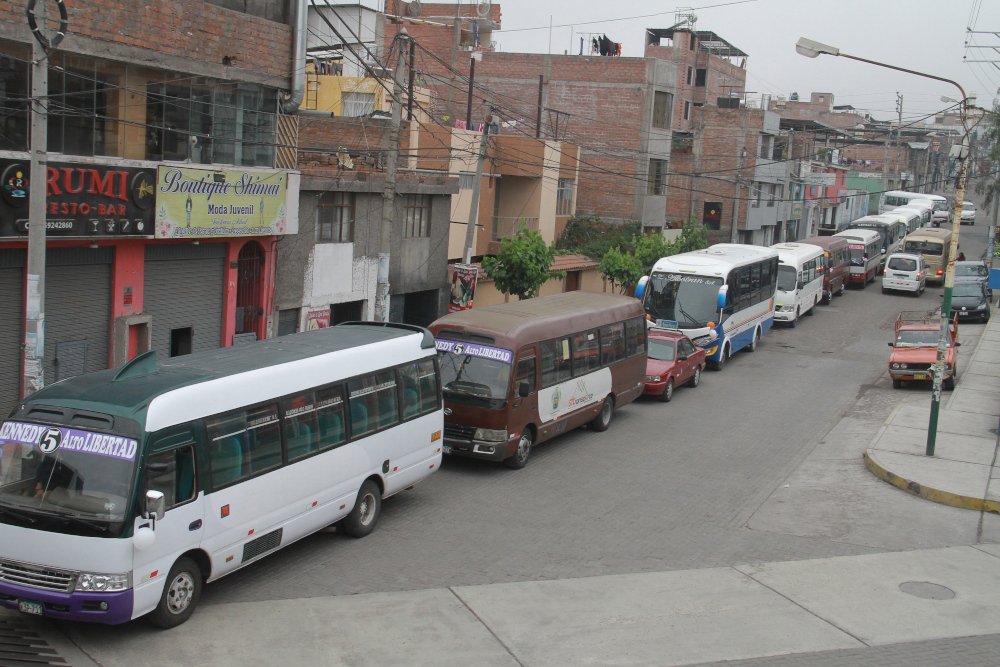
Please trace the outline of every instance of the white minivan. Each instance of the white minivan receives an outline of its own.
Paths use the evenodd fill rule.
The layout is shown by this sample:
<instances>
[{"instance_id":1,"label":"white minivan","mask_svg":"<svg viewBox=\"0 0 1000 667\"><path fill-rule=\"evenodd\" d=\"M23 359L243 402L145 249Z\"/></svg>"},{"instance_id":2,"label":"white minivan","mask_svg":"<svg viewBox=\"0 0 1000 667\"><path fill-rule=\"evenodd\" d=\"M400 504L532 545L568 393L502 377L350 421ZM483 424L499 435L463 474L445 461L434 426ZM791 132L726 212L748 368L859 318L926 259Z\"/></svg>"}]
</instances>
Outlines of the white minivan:
<instances>
[{"instance_id":1,"label":"white minivan","mask_svg":"<svg viewBox=\"0 0 1000 667\"><path fill-rule=\"evenodd\" d=\"M923 292L926 286L927 268L923 256L919 254L907 253L894 253L888 257L882 279L882 294L887 293L891 290L896 291L909 291L918 296Z\"/></svg>"}]
</instances>

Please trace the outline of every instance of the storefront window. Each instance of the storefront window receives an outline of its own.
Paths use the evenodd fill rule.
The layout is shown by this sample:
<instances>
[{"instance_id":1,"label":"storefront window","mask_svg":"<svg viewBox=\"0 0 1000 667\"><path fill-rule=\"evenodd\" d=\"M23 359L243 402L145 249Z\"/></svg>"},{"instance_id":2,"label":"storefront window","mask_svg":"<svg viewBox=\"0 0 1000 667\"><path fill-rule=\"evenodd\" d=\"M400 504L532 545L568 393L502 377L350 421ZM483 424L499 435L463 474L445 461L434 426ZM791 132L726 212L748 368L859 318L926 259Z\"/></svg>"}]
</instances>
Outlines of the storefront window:
<instances>
[{"instance_id":1,"label":"storefront window","mask_svg":"<svg viewBox=\"0 0 1000 667\"><path fill-rule=\"evenodd\" d=\"M0 49L3 53L0 57L0 142L0 149L24 151L28 149L29 99L30 95L28 74L30 53L26 47L0 42Z\"/></svg>"}]
</instances>

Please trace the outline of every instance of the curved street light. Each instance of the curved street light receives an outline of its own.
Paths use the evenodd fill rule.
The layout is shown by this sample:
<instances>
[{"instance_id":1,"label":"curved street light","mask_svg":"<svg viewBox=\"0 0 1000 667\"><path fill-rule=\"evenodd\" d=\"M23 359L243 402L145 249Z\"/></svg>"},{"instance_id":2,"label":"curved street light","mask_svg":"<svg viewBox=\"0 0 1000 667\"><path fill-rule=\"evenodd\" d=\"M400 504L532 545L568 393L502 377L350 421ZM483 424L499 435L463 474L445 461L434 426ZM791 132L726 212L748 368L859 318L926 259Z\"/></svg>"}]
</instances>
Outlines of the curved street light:
<instances>
[{"instance_id":1,"label":"curved street light","mask_svg":"<svg viewBox=\"0 0 1000 667\"><path fill-rule=\"evenodd\" d=\"M948 335L954 280L954 267L959 243L960 227L960 218L967 180L969 127L967 121L968 108L971 103L962 86L955 81L934 75L844 53L840 49L801 36L796 45L796 52L806 57L815 58L821 55L837 56L948 83L955 86L961 92L960 103L961 120L964 132L957 157L960 161L954 204L951 217L952 235L944 283L944 292L942 306L942 322L933 377L932 399L925 452L927 456L934 456L944 367L949 339Z\"/></svg>"}]
</instances>

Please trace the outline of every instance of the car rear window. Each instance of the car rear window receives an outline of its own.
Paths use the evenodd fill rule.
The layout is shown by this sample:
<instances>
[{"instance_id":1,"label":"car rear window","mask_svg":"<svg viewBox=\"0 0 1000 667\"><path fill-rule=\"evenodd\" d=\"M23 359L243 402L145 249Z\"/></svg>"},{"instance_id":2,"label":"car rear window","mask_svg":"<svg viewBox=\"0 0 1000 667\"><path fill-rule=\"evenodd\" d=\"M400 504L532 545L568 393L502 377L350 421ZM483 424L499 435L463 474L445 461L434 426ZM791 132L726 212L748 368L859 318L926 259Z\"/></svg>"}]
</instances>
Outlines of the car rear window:
<instances>
[{"instance_id":1,"label":"car rear window","mask_svg":"<svg viewBox=\"0 0 1000 667\"><path fill-rule=\"evenodd\" d=\"M890 259L888 266L889 269L899 271L915 271L917 268L917 263L915 259L907 258L894 257Z\"/></svg>"}]
</instances>

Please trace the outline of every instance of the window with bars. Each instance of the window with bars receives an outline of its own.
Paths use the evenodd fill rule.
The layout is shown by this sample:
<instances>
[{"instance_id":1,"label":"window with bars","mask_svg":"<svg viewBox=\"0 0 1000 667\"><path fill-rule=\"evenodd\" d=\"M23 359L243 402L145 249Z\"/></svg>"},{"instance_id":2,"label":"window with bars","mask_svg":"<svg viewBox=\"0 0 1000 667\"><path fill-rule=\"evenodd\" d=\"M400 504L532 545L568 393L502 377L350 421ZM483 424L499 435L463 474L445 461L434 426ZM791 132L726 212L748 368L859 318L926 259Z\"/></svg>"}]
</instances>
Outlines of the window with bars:
<instances>
[{"instance_id":1,"label":"window with bars","mask_svg":"<svg viewBox=\"0 0 1000 667\"><path fill-rule=\"evenodd\" d=\"M406 195L404 207L405 218L404 223L404 238L430 237L431 199L429 195L412 195Z\"/></svg>"},{"instance_id":2,"label":"window with bars","mask_svg":"<svg viewBox=\"0 0 1000 667\"><path fill-rule=\"evenodd\" d=\"M558 183L557 200L557 206L556 215L572 215L572 208L575 183L574 179L559 179Z\"/></svg>"},{"instance_id":3,"label":"window with bars","mask_svg":"<svg viewBox=\"0 0 1000 667\"><path fill-rule=\"evenodd\" d=\"M665 195L667 187L667 160L657 159L650 159L649 162L647 195Z\"/></svg>"},{"instance_id":4,"label":"window with bars","mask_svg":"<svg viewBox=\"0 0 1000 667\"><path fill-rule=\"evenodd\" d=\"M354 193L340 192L327 192L321 196L316 215L317 242L347 243L353 241L354 201Z\"/></svg>"}]
</instances>

